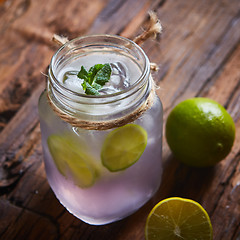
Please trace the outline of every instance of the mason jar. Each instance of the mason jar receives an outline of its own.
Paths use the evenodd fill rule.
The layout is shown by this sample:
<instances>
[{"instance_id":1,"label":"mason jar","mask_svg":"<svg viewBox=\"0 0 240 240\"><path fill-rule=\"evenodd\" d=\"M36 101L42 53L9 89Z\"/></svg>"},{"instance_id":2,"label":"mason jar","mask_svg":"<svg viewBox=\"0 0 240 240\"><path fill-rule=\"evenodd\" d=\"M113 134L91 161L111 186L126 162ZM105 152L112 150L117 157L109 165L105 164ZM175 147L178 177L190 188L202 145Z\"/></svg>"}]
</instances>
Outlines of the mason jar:
<instances>
[{"instance_id":1,"label":"mason jar","mask_svg":"<svg viewBox=\"0 0 240 240\"><path fill-rule=\"evenodd\" d=\"M101 225L119 220L135 212L149 200L157 191L161 182L162 168L161 162L163 113L161 101L155 92L154 83L150 73L150 66L149 59L141 48L131 40L119 36L109 35L94 35L77 38L68 42L59 49L53 56L49 68L47 87L40 97L39 102L39 112L44 160L45 167L48 181L53 191L63 206L71 213L84 222L95 225ZM97 95L87 95L82 88L83 80L77 76L82 66L88 71L91 67L97 64L109 64L112 70L110 79Z\"/></svg>"}]
</instances>

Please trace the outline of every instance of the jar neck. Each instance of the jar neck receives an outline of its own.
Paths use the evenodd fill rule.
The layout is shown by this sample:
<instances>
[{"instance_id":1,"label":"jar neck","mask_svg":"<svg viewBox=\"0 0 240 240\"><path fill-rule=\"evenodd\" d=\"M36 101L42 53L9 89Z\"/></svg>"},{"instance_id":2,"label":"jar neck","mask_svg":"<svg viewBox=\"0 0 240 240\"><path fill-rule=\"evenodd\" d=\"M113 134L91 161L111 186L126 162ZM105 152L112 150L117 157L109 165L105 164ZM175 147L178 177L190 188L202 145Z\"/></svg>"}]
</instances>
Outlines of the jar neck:
<instances>
[{"instance_id":1,"label":"jar neck","mask_svg":"<svg viewBox=\"0 0 240 240\"><path fill-rule=\"evenodd\" d=\"M55 106L65 113L73 117L83 119L87 121L108 121L122 117L131 113L141 106L147 99L151 90L151 81L149 81L150 73L150 64L148 58L140 47L129 39L111 35L92 35L78 38L68 42L59 49L53 56L49 69L49 80L47 86L47 91L49 99L53 102ZM121 91L111 94L93 96L80 93L66 88L58 77L58 72L70 63L68 62L94 52L103 53L106 51L117 52L119 56L123 55L131 61L137 64L140 69L140 74L129 87Z\"/></svg>"}]
</instances>

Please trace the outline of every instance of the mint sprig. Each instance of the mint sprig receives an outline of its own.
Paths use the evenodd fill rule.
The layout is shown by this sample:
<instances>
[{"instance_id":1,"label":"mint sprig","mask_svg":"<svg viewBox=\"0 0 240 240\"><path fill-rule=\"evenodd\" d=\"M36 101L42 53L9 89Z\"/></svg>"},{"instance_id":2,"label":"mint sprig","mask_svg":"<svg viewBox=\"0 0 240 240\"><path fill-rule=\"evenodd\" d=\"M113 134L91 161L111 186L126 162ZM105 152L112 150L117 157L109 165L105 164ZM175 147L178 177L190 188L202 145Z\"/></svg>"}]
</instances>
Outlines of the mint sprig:
<instances>
[{"instance_id":1,"label":"mint sprig","mask_svg":"<svg viewBox=\"0 0 240 240\"><path fill-rule=\"evenodd\" d=\"M82 65L81 68L81 69L77 75L78 77L79 78L84 80L82 84L83 89L87 95L98 95L100 94L98 90L100 90L105 84L105 83L109 81L111 74L112 70L109 63L105 64L97 64L90 68L88 72Z\"/></svg>"}]
</instances>

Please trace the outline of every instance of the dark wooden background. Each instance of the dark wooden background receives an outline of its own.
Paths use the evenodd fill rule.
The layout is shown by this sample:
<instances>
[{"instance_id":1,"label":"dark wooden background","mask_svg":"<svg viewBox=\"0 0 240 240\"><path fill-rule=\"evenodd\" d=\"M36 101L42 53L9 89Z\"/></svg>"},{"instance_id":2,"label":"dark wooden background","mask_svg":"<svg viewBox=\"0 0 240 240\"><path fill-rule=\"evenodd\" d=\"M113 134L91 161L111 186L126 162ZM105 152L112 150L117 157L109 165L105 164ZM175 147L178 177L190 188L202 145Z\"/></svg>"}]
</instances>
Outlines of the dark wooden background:
<instances>
[{"instance_id":1,"label":"dark wooden background","mask_svg":"<svg viewBox=\"0 0 240 240\"><path fill-rule=\"evenodd\" d=\"M212 222L215 240L225 240L240 239L240 121L240 0L109 0L0 0L0 165L0 239L7 240L49 239L114 240L144 240L144 224L148 213L157 202L167 197L176 196L191 198L202 204L209 214ZM137 36L148 19L147 10L154 10L161 20L164 30L159 41L149 40L142 46L152 62L158 63L160 70L153 75L160 89L156 90L164 105L164 123L171 109L180 101L195 96L209 97L221 103L233 117L236 127L236 140L231 152L224 161L212 168L202 169L189 168L176 161L169 150L164 136L163 143L163 161L164 173L161 187L155 196L143 207L130 217L115 223L104 226L90 226L75 218L62 207L56 199L47 182L43 164L37 105L39 95L46 85L44 73L56 48L51 41L53 33L61 34L71 39L84 34L103 33L116 34L131 38Z\"/></svg>"}]
</instances>

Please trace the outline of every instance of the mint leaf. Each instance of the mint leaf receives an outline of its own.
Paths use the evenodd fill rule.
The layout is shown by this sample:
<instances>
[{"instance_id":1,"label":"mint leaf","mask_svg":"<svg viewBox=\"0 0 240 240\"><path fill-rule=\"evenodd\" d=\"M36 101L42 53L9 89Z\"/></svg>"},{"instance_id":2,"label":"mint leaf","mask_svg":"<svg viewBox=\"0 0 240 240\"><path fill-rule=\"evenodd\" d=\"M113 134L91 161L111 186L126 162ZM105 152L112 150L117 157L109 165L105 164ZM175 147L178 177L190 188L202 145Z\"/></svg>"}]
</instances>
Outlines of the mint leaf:
<instances>
[{"instance_id":1,"label":"mint leaf","mask_svg":"<svg viewBox=\"0 0 240 240\"><path fill-rule=\"evenodd\" d=\"M92 84L95 76L96 76L97 72L103 68L105 66L102 64L97 64L95 65L89 69L88 75L90 80L89 83Z\"/></svg>"},{"instance_id":2,"label":"mint leaf","mask_svg":"<svg viewBox=\"0 0 240 240\"><path fill-rule=\"evenodd\" d=\"M84 91L86 91L87 87L87 82L85 81L81 84Z\"/></svg>"},{"instance_id":3,"label":"mint leaf","mask_svg":"<svg viewBox=\"0 0 240 240\"><path fill-rule=\"evenodd\" d=\"M78 76L78 78L82 79L87 81L88 79L88 73L84 67L82 66L80 71L79 72L77 76Z\"/></svg>"},{"instance_id":4,"label":"mint leaf","mask_svg":"<svg viewBox=\"0 0 240 240\"><path fill-rule=\"evenodd\" d=\"M102 87L102 86L96 83L93 83L92 87L96 89L97 90L101 89Z\"/></svg>"},{"instance_id":5,"label":"mint leaf","mask_svg":"<svg viewBox=\"0 0 240 240\"><path fill-rule=\"evenodd\" d=\"M86 94L91 95L99 95L99 94L98 90L102 88L105 84L105 83L109 81L111 74L112 70L110 66L110 64L96 64L87 71L82 65L81 68L81 69L77 75L78 77L79 78L84 80L82 84L83 90L84 90Z\"/></svg>"},{"instance_id":6,"label":"mint leaf","mask_svg":"<svg viewBox=\"0 0 240 240\"><path fill-rule=\"evenodd\" d=\"M102 86L104 86L107 81L108 83L109 78L110 80L111 72L111 68L109 64L105 64L101 69L101 70L98 71L94 79L94 81L98 84Z\"/></svg>"},{"instance_id":7,"label":"mint leaf","mask_svg":"<svg viewBox=\"0 0 240 240\"><path fill-rule=\"evenodd\" d=\"M88 95L99 95L99 92L93 87L88 83L86 83L86 88L85 93Z\"/></svg>"}]
</instances>

